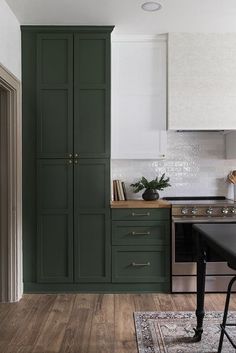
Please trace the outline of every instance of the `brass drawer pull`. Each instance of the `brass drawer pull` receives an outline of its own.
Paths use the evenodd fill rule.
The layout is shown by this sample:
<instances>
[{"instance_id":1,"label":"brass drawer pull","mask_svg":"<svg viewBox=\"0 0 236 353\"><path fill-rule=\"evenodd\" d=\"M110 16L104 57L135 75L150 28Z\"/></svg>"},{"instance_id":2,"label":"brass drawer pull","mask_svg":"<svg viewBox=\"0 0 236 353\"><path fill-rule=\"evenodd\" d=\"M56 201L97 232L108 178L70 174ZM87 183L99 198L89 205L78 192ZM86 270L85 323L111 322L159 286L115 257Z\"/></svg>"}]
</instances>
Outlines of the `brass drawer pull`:
<instances>
[{"instance_id":1,"label":"brass drawer pull","mask_svg":"<svg viewBox=\"0 0 236 353\"><path fill-rule=\"evenodd\" d=\"M131 235L135 236L138 235L149 235L152 233L148 232L138 232L133 231L132 230Z\"/></svg>"},{"instance_id":2,"label":"brass drawer pull","mask_svg":"<svg viewBox=\"0 0 236 353\"><path fill-rule=\"evenodd\" d=\"M149 266L151 265L150 262L144 263L137 263L133 262L130 264L134 267L138 267Z\"/></svg>"},{"instance_id":3,"label":"brass drawer pull","mask_svg":"<svg viewBox=\"0 0 236 353\"><path fill-rule=\"evenodd\" d=\"M150 216L150 212L144 213L138 213L132 212L132 216Z\"/></svg>"}]
</instances>

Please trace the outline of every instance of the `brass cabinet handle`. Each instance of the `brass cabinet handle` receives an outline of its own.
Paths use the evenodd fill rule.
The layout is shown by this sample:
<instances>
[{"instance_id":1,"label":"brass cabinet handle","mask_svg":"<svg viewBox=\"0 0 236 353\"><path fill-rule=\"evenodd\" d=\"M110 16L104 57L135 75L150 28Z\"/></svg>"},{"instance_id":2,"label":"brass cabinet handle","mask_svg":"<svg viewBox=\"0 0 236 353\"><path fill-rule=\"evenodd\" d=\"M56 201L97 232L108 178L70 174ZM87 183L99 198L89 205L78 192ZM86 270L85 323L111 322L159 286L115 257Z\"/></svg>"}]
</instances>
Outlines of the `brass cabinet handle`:
<instances>
[{"instance_id":1,"label":"brass cabinet handle","mask_svg":"<svg viewBox=\"0 0 236 353\"><path fill-rule=\"evenodd\" d=\"M131 235L135 236L138 235L149 235L152 234L148 231L149 232L137 232L133 231L132 230Z\"/></svg>"},{"instance_id":2,"label":"brass cabinet handle","mask_svg":"<svg viewBox=\"0 0 236 353\"><path fill-rule=\"evenodd\" d=\"M150 216L150 212L144 213L138 213L132 212L132 216Z\"/></svg>"},{"instance_id":3,"label":"brass cabinet handle","mask_svg":"<svg viewBox=\"0 0 236 353\"><path fill-rule=\"evenodd\" d=\"M130 264L134 267L138 267L149 266L152 264L150 262L144 263L137 263L133 262Z\"/></svg>"}]
</instances>

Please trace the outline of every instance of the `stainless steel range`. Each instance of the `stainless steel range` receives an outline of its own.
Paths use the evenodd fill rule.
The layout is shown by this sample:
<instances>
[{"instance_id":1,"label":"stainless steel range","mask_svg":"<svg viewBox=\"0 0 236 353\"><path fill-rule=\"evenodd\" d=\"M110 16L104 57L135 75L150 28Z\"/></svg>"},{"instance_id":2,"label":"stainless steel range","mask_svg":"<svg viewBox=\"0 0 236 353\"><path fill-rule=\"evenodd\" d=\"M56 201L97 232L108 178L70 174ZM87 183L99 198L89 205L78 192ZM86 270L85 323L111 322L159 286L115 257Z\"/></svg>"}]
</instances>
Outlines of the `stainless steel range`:
<instances>
[{"instance_id":1,"label":"stainless steel range","mask_svg":"<svg viewBox=\"0 0 236 353\"><path fill-rule=\"evenodd\" d=\"M196 223L236 223L236 203L223 197L185 197L181 198L165 198L172 203L172 292L196 292L196 235L193 229L192 225ZM211 292L222 292L226 291L227 285L234 271L229 268L226 263L222 261L219 255L209 251L208 256L206 282L206 291Z\"/></svg>"}]
</instances>

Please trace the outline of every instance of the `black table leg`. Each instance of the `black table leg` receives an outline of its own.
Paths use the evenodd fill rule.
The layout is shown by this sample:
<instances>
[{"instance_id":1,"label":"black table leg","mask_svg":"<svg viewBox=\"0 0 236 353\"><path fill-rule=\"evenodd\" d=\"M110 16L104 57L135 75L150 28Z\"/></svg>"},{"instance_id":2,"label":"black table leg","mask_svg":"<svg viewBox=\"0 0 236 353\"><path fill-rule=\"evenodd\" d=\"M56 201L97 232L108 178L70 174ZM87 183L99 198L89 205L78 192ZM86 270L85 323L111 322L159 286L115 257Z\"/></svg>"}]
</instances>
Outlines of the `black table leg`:
<instances>
[{"instance_id":1,"label":"black table leg","mask_svg":"<svg viewBox=\"0 0 236 353\"><path fill-rule=\"evenodd\" d=\"M206 253L204 243L199 233L198 238L198 243L197 270L197 307L196 312L197 322L197 326L195 330L195 333L194 337L195 341L200 341L203 331L203 321L205 313L204 310L205 285L206 261Z\"/></svg>"}]
</instances>

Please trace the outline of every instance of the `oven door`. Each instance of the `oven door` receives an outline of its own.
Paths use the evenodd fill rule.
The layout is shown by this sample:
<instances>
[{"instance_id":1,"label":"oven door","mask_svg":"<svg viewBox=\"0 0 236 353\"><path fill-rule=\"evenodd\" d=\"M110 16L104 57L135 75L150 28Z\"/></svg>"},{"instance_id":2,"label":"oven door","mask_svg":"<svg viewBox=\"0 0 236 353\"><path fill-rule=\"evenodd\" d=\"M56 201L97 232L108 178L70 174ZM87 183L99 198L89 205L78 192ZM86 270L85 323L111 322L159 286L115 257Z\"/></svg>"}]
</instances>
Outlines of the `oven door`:
<instances>
[{"instance_id":1,"label":"oven door","mask_svg":"<svg viewBox=\"0 0 236 353\"><path fill-rule=\"evenodd\" d=\"M235 223L229 219L225 219L223 222L222 219L210 218L203 218L185 219L182 217L173 217L172 222L172 275L196 275L196 263L197 257L196 247L197 235L193 228L193 224L200 223ZM220 274L224 275L229 274L234 274L236 272L227 266L227 263L223 261L219 255L215 253L211 250L207 250L207 257L206 274L211 275Z\"/></svg>"}]
</instances>

